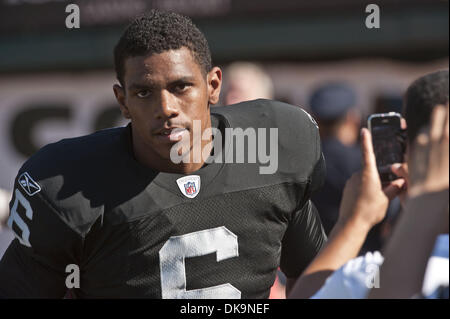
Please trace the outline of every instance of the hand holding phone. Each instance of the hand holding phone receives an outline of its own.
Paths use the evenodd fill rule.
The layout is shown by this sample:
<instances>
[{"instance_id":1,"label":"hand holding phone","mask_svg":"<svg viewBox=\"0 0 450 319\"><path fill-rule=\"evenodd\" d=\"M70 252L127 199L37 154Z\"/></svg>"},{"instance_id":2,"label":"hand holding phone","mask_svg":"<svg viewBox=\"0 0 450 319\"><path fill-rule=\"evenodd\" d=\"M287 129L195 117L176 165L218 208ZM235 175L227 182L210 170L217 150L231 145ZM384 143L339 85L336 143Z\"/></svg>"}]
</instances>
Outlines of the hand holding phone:
<instances>
[{"instance_id":1,"label":"hand holding phone","mask_svg":"<svg viewBox=\"0 0 450 319\"><path fill-rule=\"evenodd\" d=\"M401 126L401 114L394 112L388 113L371 114L368 119L368 127L371 132L374 151L376 159L378 171L383 184L387 184L399 178L391 171L391 165L395 163L404 163L405 143L404 132Z\"/></svg>"}]
</instances>

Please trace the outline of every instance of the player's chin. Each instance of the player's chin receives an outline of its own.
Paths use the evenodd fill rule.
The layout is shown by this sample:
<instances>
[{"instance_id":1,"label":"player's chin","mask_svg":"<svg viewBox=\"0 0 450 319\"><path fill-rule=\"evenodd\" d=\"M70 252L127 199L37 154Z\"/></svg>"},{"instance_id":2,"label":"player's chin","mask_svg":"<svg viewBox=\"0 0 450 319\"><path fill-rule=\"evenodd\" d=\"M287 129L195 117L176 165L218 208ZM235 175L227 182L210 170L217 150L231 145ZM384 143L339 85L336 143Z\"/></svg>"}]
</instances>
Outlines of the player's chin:
<instances>
[{"instance_id":1,"label":"player's chin","mask_svg":"<svg viewBox=\"0 0 450 319\"><path fill-rule=\"evenodd\" d=\"M186 144L184 145L177 144L179 145L176 145L172 148L166 153L165 151L162 155L161 153L162 157L175 164L180 164L181 162L186 163L192 163L193 159L193 151L191 146Z\"/></svg>"}]
</instances>

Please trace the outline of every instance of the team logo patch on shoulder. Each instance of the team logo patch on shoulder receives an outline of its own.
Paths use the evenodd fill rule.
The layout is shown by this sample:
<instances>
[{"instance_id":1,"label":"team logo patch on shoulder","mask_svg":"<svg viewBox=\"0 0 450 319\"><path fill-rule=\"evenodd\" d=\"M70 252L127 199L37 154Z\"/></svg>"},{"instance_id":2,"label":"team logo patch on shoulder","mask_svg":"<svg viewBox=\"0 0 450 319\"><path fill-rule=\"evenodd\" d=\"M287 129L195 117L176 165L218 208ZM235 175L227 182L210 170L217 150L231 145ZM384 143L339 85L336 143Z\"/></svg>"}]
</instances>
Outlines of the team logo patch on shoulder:
<instances>
[{"instance_id":1,"label":"team logo patch on shoulder","mask_svg":"<svg viewBox=\"0 0 450 319\"><path fill-rule=\"evenodd\" d=\"M177 179L177 183L179 188L183 195L189 198L193 198L197 196L200 190L200 176L196 175L190 175Z\"/></svg>"},{"instance_id":2,"label":"team logo patch on shoulder","mask_svg":"<svg viewBox=\"0 0 450 319\"><path fill-rule=\"evenodd\" d=\"M39 184L33 180L31 176L26 172L25 172L18 177L18 182L25 191L29 196L32 196L41 191L41 188Z\"/></svg>"}]
</instances>

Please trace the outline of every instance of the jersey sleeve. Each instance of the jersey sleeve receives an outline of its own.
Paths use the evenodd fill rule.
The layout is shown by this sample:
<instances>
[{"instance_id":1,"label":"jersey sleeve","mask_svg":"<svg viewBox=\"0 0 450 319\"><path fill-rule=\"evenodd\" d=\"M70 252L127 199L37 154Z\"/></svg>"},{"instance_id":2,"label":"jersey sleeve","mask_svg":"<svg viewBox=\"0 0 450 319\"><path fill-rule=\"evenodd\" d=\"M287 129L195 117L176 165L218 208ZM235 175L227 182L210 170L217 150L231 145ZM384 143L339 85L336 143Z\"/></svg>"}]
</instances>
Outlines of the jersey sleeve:
<instances>
[{"instance_id":1,"label":"jersey sleeve","mask_svg":"<svg viewBox=\"0 0 450 319\"><path fill-rule=\"evenodd\" d=\"M318 126L314 120L307 112L309 127L312 139L310 141L314 159L312 165L305 191L299 203L299 209L294 212L282 242L282 250L281 254L280 267L287 277L292 278L298 277L306 268L325 244L327 239L320 217L316 208L311 200L311 195L323 186L326 174L325 160L321 150L321 145Z\"/></svg>"},{"instance_id":2,"label":"jersey sleeve","mask_svg":"<svg viewBox=\"0 0 450 319\"><path fill-rule=\"evenodd\" d=\"M324 245L327 239L320 220L317 210L312 202L309 199L302 208L296 212L292 220L287 229L282 242L282 248L280 264L280 268L288 278L296 278L302 273Z\"/></svg>"},{"instance_id":3,"label":"jersey sleeve","mask_svg":"<svg viewBox=\"0 0 450 319\"><path fill-rule=\"evenodd\" d=\"M82 243L82 238L60 218L58 212L47 198L44 189L26 173L22 172L16 179L12 198L10 204L10 214L7 225L13 230L15 237L0 261L0 298L62 298L67 290L66 279L71 273L66 273L66 268L70 265L69 269L73 269L73 265L79 265Z\"/></svg>"}]
</instances>

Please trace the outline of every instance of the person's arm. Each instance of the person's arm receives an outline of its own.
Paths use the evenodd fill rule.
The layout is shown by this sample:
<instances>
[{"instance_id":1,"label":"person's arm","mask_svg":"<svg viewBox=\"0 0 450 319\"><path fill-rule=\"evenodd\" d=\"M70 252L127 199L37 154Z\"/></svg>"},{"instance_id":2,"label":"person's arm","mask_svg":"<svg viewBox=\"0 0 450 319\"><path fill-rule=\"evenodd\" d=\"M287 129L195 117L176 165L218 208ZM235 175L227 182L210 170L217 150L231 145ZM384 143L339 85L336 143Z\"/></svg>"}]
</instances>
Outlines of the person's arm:
<instances>
[{"instance_id":1,"label":"person's arm","mask_svg":"<svg viewBox=\"0 0 450 319\"><path fill-rule=\"evenodd\" d=\"M296 282L296 280L299 278L286 278L286 297L291 292Z\"/></svg>"},{"instance_id":2,"label":"person's arm","mask_svg":"<svg viewBox=\"0 0 450 319\"><path fill-rule=\"evenodd\" d=\"M393 198L402 188L405 180L398 180L391 184L388 188L383 190L377 169L370 133L367 129L362 129L362 142L363 168L362 172L354 174L347 183L343 194L338 221L330 234L326 245L306 269L297 281L289 298L308 298L318 291L329 275L358 254L370 229L384 218L388 206L389 198Z\"/></svg>"},{"instance_id":3,"label":"person's arm","mask_svg":"<svg viewBox=\"0 0 450 319\"><path fill-rule=\"evenodd\" d=\"M431 127L428 132L419 134L411 152L410 179L409 197L406 203L403 215L390 240L386 247L385 254L385 260L380 271L380 288L371 290L369 298L409 298L421 292L426 266L434 245L437 236L441 233L448 233L449 217L448 207L449 203L449 110L448 106L438 106L434 109L431 119Z\"/></svg>"},{"instance_id":4,"label":"person's arm","mask_svg":"<svg viewBox=\"0 0 450 319\"><path fill-rule=\"evenodd\" d=\"M66 269L67 265L72 264L80 265L79 258L81 254L82 238L61 219L55 207L48 201L43 190L30 196L17 178L12 199L10 205L10 216L8 220L8 225L14 232L16 239L13 240L0 261L0 298L62 298L67 290L65 282L67 276Z\"/></svg>"},{"instance_id":5,"label":"person's arm","mask_svg":"<svg viewBox=\"0 0 450 319\"><path fill-rule=\"evenodd\" d=\"M326 236L324 231L317 211L313 203L309 200L305 204L295 215L294 219L290 224L286 232L282 242L282 247L280 265L281 269L287 277L286 290L286 295L288 295L294 284L302 272L319 252L326 242Z\"/></svg>"},{"instance_id":6,"label":"person's arm","mask_svg":"<svg viewBox=\"0 0 450 319\"><path fill-rule=\"evenodd\" d=\"M329 236L327 244L299 278L296 283L291 294L287 298L309 298L317 292L331 274L352 258L356 257L364 242L368 232L369 227L365 224L355 220L336 224Z\"/></svg>"},{"instance_id":7,"label":"person's arm","mask_svg":"<svg viewBox=\"0 0 450 319\"><path fill-rule=\"evenodd\" d=\"M283 239L282 245L281 262L280 267L286 276L286 296L290 293L295 283L301 274L311 261L318 253L324 245L327 239L317 209L311 199L311 195L321 188L325 180L326 170L325 160L321 148L320 136L317 124L309 114L303 111L307 116L309 120L307 122L310 128L311 140L314 142L308 144L312 146L315 161L313 169L309 177L309 180L304 200L305 203L302 208L295 212Z\"/></svg>"}]
</instances>

